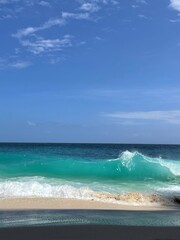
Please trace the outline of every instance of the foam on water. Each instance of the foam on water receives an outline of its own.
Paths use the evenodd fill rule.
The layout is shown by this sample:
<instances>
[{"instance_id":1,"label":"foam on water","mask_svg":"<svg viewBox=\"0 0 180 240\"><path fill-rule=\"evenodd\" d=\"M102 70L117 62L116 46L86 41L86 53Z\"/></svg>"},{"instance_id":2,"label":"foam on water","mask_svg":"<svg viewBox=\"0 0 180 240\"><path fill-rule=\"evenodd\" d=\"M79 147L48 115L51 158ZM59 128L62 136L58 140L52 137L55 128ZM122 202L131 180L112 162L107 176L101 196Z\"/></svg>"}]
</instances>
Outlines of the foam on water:
<instances>
[{"instance_id":1,"label":"foam on water","mask_svg":"<svg viewBox=\"0 0 180 240\"><path fill-rule=\"evenodd\" d=\"M13 179L5 181L0 181L0 197L2 198L19 197L40 197L67 198L71 198L84 199L89 197L92 191L86 187L81 187L77 188L67 184L58 184L54 182L44 178L34 177L31 178L21 178Z\"/></svg>"},{"instance_id":2,"label":"foam on water","mask_svg":"<svg viewBox=\"0 0 180 240\"><path fill-rule=\"evenodd\" d=\"M72 199L76 199L93 200L112 203L138 205L151 205L172 204L172 196L167 197L168 195L164 198L165 195L163 193L169 192L168 189L157 189L157 193L155 194L155 190L150 193L145 192L141 192L123 191L123 189L119 189L119 192L114 193L108 191L108 187L99 184L98 187L94 183L87 185L80 182L76 183L65 181L56 181L56 179L50 179L39 177L23 177L21 178L17 178L6 180L0 180L0 198L25 198L29 197L34 198L51 198Z\"/></svg>"}]
</instances>

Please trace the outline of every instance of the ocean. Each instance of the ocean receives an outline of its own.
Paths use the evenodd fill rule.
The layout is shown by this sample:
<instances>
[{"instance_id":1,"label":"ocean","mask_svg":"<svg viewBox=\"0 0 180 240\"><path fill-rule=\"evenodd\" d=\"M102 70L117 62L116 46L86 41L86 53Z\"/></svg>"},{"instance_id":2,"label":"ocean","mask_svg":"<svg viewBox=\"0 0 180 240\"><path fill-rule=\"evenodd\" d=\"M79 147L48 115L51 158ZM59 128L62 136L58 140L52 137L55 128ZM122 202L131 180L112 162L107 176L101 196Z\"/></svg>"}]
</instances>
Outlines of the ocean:
<instances>
[{"instance_id":1,"label":"ocean","mask_svg":"<svg viewBox=\"0 0 180 240\"><path fill-rule=\"evenodd\" d=\"M171 204L174 196L180 195L180 145L143 145L121 144L64 144L32 143L0 143L0 198L33 197L63 198L78 199L94 199L99 201L138 205Z\"/></svg>"}]
</instances>

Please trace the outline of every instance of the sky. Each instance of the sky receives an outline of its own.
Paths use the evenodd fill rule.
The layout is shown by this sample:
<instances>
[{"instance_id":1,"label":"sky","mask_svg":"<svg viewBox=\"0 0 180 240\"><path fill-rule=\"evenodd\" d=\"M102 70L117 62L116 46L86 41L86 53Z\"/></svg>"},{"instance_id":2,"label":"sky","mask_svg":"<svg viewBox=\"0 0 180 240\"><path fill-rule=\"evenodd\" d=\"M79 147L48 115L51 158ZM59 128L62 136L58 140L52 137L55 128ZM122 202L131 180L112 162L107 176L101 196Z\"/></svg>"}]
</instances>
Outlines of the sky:
<instances>
[{"instance_id":1,"label":"sky","mask_svg":"<svg viewBox=\"0 0 180 240\"><path fill-rule=\"evenodd\" d=\"M0 138L0 142L54 142L89 143L129 143L180 144L180 0L28 0L0 0Z\"/></svg>"}]
</instances>

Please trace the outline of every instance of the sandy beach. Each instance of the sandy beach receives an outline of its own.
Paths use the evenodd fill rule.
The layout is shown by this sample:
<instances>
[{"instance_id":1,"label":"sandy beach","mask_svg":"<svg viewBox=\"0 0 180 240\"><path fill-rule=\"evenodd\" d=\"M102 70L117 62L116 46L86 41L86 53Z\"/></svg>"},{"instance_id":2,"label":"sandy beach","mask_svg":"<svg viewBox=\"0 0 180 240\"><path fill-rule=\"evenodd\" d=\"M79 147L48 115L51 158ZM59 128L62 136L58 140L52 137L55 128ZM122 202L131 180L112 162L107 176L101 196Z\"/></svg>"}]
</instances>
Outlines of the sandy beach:
<instances>
[{"instance_id":1,"label":"sandy beach","mask_svg":"<svg viewBox=\"0 0 180 240\"><path fill-rule=\"evenodd\" d=\"M170 206L166 206L156 205L152 206L146 205L136 206L128 204L109 203L100 201L90 200L67 199L53 198L11 198L9 199L0 199L0 210L14 210L35 209L81 209L110 210L140 210L153 211L158 210L156 211L163 210L179 210L180 208L178 205Z\"/></svg>"}]
</instances>

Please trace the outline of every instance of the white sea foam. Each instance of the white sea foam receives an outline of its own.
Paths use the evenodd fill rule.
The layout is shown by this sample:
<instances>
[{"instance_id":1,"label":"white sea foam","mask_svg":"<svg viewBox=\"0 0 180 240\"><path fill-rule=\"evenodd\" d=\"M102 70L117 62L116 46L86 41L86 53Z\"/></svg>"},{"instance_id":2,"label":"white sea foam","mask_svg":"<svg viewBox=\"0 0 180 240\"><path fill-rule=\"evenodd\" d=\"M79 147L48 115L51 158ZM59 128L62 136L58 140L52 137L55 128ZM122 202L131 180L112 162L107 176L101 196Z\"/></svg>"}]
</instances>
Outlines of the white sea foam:
<instances>
[{"instance_id":1,"label":"white sea foam","mask_svg":"<svg viewBox=\"0 0 180 240\"><path fill-rule=\"evenodd\" d=\"M134 156L138 153L136 152L124 151L120 156L121 161L123 166L124 166L130 170L132 169L133 165L133 161L132 161Z\"/></svg>"},{"instance_id":2,"label":"white sea foam","mask_svg":"<svg viewBox=\"0 0 180 240\"><path fill-rule=\"evenodd\" d=\"M142 205L158 205L166 203L162 199L158 194L145 193L141 192L119 192L119 194L107 192L109 188L104 188L101 190L95 190L94 186L97 184L95 183L83 186L83 183L76 183L76 184L62 180L50 179L45 178L41 177L21 177L23 178L18 178L6 180L0 180L0 198L16 198L33 197L54 198L77 199L83 199L90 200L88 199L104 202L115 203L119 204Z\"/></svg>"},{"instance_id":3,"label":"white sea foam","mask_svg":"<svg viewBox=\"0 0 180 240\"><path fill-rule=\"evenodd\" d=\"M160 158L162 157L156 158L154 158L148 157L136 151L135 152L131 152L126 150L127 151L122 152L117 160L116 158L115 161L120 160L123 166L125 166L130 172L133 168L135 163L137 163L138 157L141 158L141 165L142 163L143 162L150 163L150 164L152 163L160 166L169 171L175 176L180 176L180 162L171 160L167 160ZM135 162L134 158L137 157Z\"/></svg>"},{"instance_id":4,"label":"white sea foam","mask_svg":"<svg viewBox=\"0 0 180 240\"><path fill-rule=\"evenodd\" d=\"M180 162L174 161L173 162L165 161L162 159L158 159L159 162L161 166L168 168L175 176L180 176Z\"/></svg>"},{"instance_id":5,"label":"white sea foam","mask_svg":"<svg viewBox=\"0 0 180 240\"><path fill-rule=\"evenodd\" d=\"M44 197L65 198L75 198L80 199L89 198L90 195L92 191L88 188L84 187L81 187L77 188L67 184L61 184L46 182L45 179L36 177L34 178L20 178L11 180L1 181L0 184L0 196L1 198L22 197Z\"/></svg>"},{"instance_id":6,"label":"white sea foam","mask_svg":"<svg viewBox=\"0 0 180 240\"><path fill-rule=\"evenodd\" d=\"M160 187L156 189L157 191L157 192L172 196L180 195L180 186L176 185L169 185L171 186L161 187L160 189Z\"/></svg>"}]
</instances>

